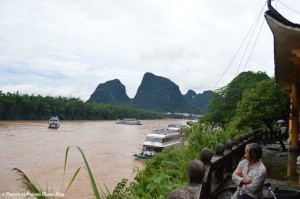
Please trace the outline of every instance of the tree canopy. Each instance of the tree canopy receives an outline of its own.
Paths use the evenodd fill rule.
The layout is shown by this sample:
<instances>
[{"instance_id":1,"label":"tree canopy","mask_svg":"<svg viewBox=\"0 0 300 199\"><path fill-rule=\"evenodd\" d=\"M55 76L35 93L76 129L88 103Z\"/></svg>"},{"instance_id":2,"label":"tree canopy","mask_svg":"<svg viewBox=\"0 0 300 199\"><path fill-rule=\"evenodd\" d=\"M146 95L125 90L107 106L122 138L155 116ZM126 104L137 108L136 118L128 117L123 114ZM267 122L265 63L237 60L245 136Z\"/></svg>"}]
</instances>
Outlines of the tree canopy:
<instances>
[{"instance_id":1,"label":"tree canopy","mask_svg":"<svg viewBox=\"0 0 300 199\"><path fill-rule=\"evenodd\" d=\"M119 106L107 104L85 103L78 98L69 97L52 97L48 96L44 97L39 95L21 95L17 92L18 93L4 93L0 92L0 120L34 120L49 119L50 116L59 116L60 119L75 120L113 120L119 118L131 117L139 119L153 119L162 118L161 114L154 112L138 109L126 106Z\"/></svg>"},{"instance_id":2,"label":"tree canopy","mask_svg":"<svg viewBox=\"0 0 300 199\"><path fill-rule=\"evenodd\" d=\"M235 78L227 85L217 90L212 94L211 101L209 105L209 109L208 114L204 116L201 120L206 122L213 123L219 126L224 127L228 124L235 115L236 114L237 104L243 97L243 92L249 89L256 87L259 82L270 79L270 78L267 74L263 72L259 72L255 73L256 72L247 71L249 72L244 72L240 74Z\"/></svg>"},{"instance_id":3,"label":"tree canopy","mask_svg":"<svg viewBox=\"0 0 300 199\"><path fill-rule=\"evenodd\" d=\"M236 123L237 127L248 126L254 129L261 127L266 127L273 131L273 127L278 119L282 119L287 120L289 116L289 104L290 100L288 96L283 91L278 89L274 79L270 79L261 82L255 87L244 92L242 99L238 102L237 107L236 114L233 119L233 122Z\"/></svg>"}]
</instances>

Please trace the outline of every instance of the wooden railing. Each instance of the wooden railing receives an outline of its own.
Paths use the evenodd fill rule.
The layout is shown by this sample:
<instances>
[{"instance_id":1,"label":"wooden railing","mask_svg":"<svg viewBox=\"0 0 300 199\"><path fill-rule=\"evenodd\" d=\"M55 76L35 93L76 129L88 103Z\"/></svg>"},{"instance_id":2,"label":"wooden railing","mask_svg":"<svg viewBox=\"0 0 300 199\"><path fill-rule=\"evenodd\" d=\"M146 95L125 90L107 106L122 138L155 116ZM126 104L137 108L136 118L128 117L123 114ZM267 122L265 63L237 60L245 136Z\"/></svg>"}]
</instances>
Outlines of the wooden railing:
<instances>
[{"instance_id":1,"label":"wooden railing","mask_svg":"<svg viewBox=\"0 0 300 199\"><path fill-rule=\"evenodd\" d=\"M232 172L233 172L241 159L243 158L244 154L245 146L250 143L258 143L265 139L273 138L273 135L266 131L259 130L249 133L242 136L233 138L232 140L227 140L224 145L220 143L216 145L216 152L214 155L209 148L205 148L201 150L200 160L193 160L189 165L188 169L189 179L189 183L185 186L170 193L167 197L169 199L181 199L185 198L206 199L216 199L217 193L221 191L226 185L224 183L228 181L231 177Z\"/></svg>"}]
</instances>

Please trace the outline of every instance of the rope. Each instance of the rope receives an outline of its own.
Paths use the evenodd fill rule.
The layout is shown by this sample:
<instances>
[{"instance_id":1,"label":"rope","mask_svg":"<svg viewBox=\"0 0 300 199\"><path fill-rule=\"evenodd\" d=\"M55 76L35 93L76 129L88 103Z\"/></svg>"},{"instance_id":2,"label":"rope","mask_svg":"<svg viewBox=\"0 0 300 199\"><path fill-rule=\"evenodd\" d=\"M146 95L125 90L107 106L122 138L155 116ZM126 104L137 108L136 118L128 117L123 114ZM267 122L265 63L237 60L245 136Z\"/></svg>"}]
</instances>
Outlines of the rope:
<instances>
[{"instance_id":1,"label":"rope","mask_svg":"<svg viewBox=\"0 0 300 199\"><path fill-rule=\"evenodd\" d=\"M250 33L256 23L257 26L257 22L263 11L267 3L268 2L265 2L262 9L261 10L258 16L252 25L250 29L243 40L241 44L236 52L234 56L228 65L225 70L222 74L220 78L219 78L217 82L213 88L214 91L215 89L219 83L220 81L223 77L229 68L231 64L232 64L241 48L246 40L246 39Z\"/></svg>"},{"instance_id":2,"label":"rope","mask_svg":"<svg viewBox=\"0 0 300 199\"><path fill-rule=\"evenodd\" d=\"M294 12L298 14L300 14L300 12L297 11L291 8L285 4L283 3L279 0L278 1L278 2L287 8Z\"/></svg>"},{"instance_id":3,"label":"rope","mask_svg":"<svg viewBox=\"0 0 300 199\"><path fill-rule=\"evenodd\" d=\"M244 72L250 58L253 52L254 48L256 44L260 34L265 21L264 19L263 21L259 31L253 46L248 58L246 63L243 69L243 73Z\"/></svg>"},{"instance_id":4,"label":"rope","mask_svg":"<svg viewBox=\"0 0 300 199\"><path fill-rule=\"evenodd\" d=\"M245 50L238 66L238 70L237 71L236 76L238 75L239 69L246 53L251 41L255 31L258 23L259 21L259 19L261 15L263 10L262 10L258 16L255 22L255 25L252 33L248 42Z\"/></svg>"}]
</instances>

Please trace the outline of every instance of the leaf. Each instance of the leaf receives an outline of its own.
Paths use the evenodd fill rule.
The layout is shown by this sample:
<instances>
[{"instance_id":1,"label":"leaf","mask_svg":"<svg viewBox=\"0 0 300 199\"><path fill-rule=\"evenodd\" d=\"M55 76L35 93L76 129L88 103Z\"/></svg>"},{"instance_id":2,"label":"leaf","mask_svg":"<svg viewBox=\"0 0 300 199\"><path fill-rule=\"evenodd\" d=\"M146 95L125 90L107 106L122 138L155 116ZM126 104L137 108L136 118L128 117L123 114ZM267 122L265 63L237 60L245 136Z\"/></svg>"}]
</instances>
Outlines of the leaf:
<instances>
[{"instance_id":1,"label":"leaf","mask_svg":"<svg viewBox=\"0 0 300 199\"><path fill-rule=\"evenodd\" d=\"M74 174L72 179L69 184L65 192L66 193L75 179L81 168L82 167L79 167Z\"/></svg>"},{"instance_id":2,"label":"leaf","mask_svg":"<svg viewBox=\"0 0 300 199\"><path fill-rule=\"evenodd\" d=\"M94 194L97 199L99 199L101 198L98 190L90 168L85 156L83 152L80 147L76 146L69 146L68 148L67 146L65 158L64 171L64 175L65 177L65 173L66 167L68 154L70 147L74 147L77 148L77 149L81 154L84 161L87 172L89 177ZM72 181L74 180L78 173L80 169L77 169L77 170L74 175L72 179ZM64 177L63 178L64 180Z\"/></svg>"}]
</instances>

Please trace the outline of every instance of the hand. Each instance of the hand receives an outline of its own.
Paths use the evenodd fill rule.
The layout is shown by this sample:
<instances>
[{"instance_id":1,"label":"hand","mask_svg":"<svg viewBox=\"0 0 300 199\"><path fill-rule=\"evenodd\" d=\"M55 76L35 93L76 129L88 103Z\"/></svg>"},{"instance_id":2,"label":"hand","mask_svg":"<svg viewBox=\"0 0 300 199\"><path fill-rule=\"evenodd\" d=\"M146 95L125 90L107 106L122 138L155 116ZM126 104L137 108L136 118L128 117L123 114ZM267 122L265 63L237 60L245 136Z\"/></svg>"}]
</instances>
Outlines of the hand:
<instances>
[{"instance_id":1,"label":"hand","mask_svg":"<svg viewBox=\"0 0 300 199\"><path fill-rule=\"evenodd\" d=\"M243 178L241 182L243 183L241 184L251 184L252 183L252 179L245 179Z\"/></svg>"},{"instance_id":2,"label":"hand","mask_svg":"<svg viewBox=\"0 0 300 199\"><path fill-rule=\"evenodd\" d=\"M242 177L242 170L236 170L235 174L240 177Z\"/></svg>"}]
</instances>

